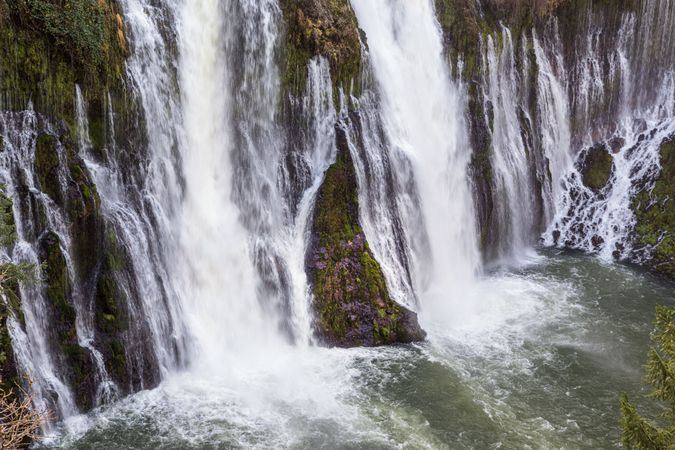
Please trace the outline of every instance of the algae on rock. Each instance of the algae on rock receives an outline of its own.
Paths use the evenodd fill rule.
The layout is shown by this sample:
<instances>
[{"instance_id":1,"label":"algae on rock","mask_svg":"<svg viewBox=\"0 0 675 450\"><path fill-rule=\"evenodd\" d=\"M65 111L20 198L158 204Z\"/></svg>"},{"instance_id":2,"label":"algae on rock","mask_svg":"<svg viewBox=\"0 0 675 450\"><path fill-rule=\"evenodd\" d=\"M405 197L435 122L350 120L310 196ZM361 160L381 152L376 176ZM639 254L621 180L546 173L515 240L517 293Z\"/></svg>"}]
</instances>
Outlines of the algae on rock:
<instances>
[{"instance_id":1,"label":"algae on rock","mask_svg":"<svg viewBox=\"0 0 675 450\"><path fill-rule=\"evenodd\" d=\"M632 200L632 208L636 217L635 242L636 252L642 253L646 252L648 257L643 263L654 271L675 281L675 135L662 143L660 148L661 172L655 181L651 190L642 189Z\"/></svg>"},{"instance_id":2,"label":"algae on rock","mask_svg":"<svg viewBox=\"0 0 675 450\"><path fill-rule=\"evenodd\" d=\"M338 151L336 161L327 171L322 185L317 195L312 226L312 239L307 257L307 268L314 298L313 305L315 316L314 329L320 341L327 345L340 347L373 346L424 340L425 334L418 323L416 314L393 301L389 294L383 272L371 252L360 224L357 182L345 132L337 125L336 136Z\"/></svg>"}]
</instances>

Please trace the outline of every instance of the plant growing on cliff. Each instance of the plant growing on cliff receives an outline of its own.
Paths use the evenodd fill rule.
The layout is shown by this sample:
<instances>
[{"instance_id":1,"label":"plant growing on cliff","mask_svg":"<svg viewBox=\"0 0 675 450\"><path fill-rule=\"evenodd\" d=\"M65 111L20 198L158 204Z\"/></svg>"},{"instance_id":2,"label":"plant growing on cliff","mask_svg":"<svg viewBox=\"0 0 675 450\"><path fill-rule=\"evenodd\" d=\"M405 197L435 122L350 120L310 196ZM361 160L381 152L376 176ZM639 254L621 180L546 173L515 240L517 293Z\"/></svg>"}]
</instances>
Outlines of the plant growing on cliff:
<instances>
[{"instance_id":1,"label":"plant growing on cliff","mask_svg":"<svg viewBox=\"0 0 675 450\"><path fill-rule=\"evenodd\" d=\"M636 407L630 403L626 395L622 396L620 403L621 410L622 442L626 448L637 449L675 449L675 309L664 306L658 306L656 310L656 329L652 336L654 346L649 351L644 382L652 386L649 397L655 400L665 407L665 411L658 420L649 420L639 414Z\"/></svg>"},{"instance_id":2,"label":"plant growing on cliff","mask_svg":"<svg viewBox=\"0 0 675 450\"><path fill-rule=\"evenodd\" d=\"M20 300L17 294L18 282L33 282L35 278L36 268L33 264L25 263L1 262L0 267L0 449L13 449L25 446L33 439L40 428L51 415L46 411L38 410L33 407L33 397L19 385L19 381L14 376L12 380L3 379L3 368L11 364L11 347L7 325L7 321L11 314L20 315ZM12 211L12 201L0 191L0 245L7 247L13 245L16 239L16 231ZM31 387L31 381L28 377L27 386Z\"/></svg>"},{"instance_id":3,"label":"plant growing on cliff","mask_svg":"<svg viewBox=\"0 0 675 450\"><path fill-rule=\"evenodd\" d=\"M4 392L0 390L0 449L15 449L27 447L32 440L35 439L37 433L41 426L51 417L51 413L46 410L38 410L33 407L33 398L29 393L20 388L21 394L19 397L12 392Z\"/></svg>"}]
</instances>

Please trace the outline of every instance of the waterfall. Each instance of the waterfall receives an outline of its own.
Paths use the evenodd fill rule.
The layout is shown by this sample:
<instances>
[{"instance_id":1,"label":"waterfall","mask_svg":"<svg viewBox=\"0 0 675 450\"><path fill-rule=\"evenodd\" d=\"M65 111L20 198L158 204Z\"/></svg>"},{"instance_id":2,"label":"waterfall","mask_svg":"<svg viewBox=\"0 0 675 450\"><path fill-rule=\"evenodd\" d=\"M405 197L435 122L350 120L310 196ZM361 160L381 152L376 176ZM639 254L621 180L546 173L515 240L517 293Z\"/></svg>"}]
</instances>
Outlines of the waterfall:
<instances>
[{"instance_id":1,"label":"waterfall","mask_svg":"<svg viewBox=\"0 0 675 450\"><path fill-rule=\"evenodd\" d=\"M531 244L534 233L535 209L535 196L528 158L528 151L532 152L531 144L521 131L531 120L527 110L518 103L524 94L516 66L516 52L510 31L506 27L502 31L502 48L497 50L492 36L488 36L484 62L485 72L483 83L487 87L484 110L493 112L488 121L491 125L492 143L492 164L494 175L495 200L499 224L502 225L499 256L510 256L511 252L523 251ZM513 214L517 210L523 213Z\"/></svg>"},{"instance_id":2,"label":"waterfall","mask_svg":"<svg viewBox=\"0 0 675 450\"><path fill-rule=\"evenodd\" d=\"M367 36L368 51L379 93L384 133L388 144L389 160L397 177L404 177L399 183L409 188L396 194L409 197L398 203L419 204L419 214L404 214L403 225L411 250L416 292L420 293L424 312L446 313L449 309L446 302L461 304L479 267L472 200L467 179L467 166L470 154L464 118L464 99L461 87L452 82L443 55L440 31L431 2L392 2L384 0L352 0L359 24ZM378 211L387 210L387 205L377 206ZM423 230L423 239L419 239L419 229ZM367 238L378 240L371 232ZM377 151L382 148L374 147L369 151Z\"/></svg>"},{"instance_id":3,"label":"waterfall","mask_svg":"<svg viewBox=\"0 0 675 450\"><path fill-rule=\"evenodd\" d=\"M52 228L61 232L60 239L67 237L65 219L48 196L37 189L32 175L34 164L34 148L37 135L36 131L39 116L30 109L24 112L16 113L1 112L0 117L0 130L6 149L0 156L1 177L7 196L14 199L13 209L17 231L17 240L12 254L4 256L16 263L26 262L38 265L40 261L36 234L40 231L33 220L34 216L43 212ZM65 416L77 413L78 409L70 389L60 370L58 358L52 347L50 328L51 318L46 305L45 290L42 286L20 286L21 297L32 301L22 303L23 325L16 315L9 316L8 326L18 366L33 379L36 407L49 407L55 399L58 412ZM57 245L64 247L65 241L58 240ZM59 151L64 152L61 145Z\"/></svg>"},{"instance_id":4,"label":"waterfall","mask_svg":"<svg viewBox=\"0 0 675 450\"><path fill-rule=\"evenodd\" d=\"M675 47L671 39L662 38L675 30L675 2L668 0L649 0L641 4L636 11L625 12L621 17L617 38L608 43L598 38L603 21L602 13L591 10L583 26L588 30L579 39L577 61L568 80L560 74L561 83L567 85L571 114L576 118L573 143L581 152L577 165L568 169L560 176L563 189L557 199L557 212L543 236L544 244L577 248L598 254L607 261L614 258L640 260L633 255L633 235L636 219L630 202L641 189L649 191L661 169L659 150L661 143L675 134ZM612 170L607 185L597 191L583 185L581 169L583 159L594 147L611 154ZM559 42L558 28L551 28L551 42ZM645 64L645 61L659 61L654 64Z\"/></svg>"},{"instance_id":5,"label":"waterfall","mask_svg":"<svg viewBox=\"0 0 675 450\"><path fill-rule=\"evenodd\" d=\"M132 107L120 109L113 91L97 106L83 86L74 88L75 122L68 126L33 110L0 113L0 182L12 200L17 230L17 244L0 255L2 261L41 263L51 257L63 262L61 293L73 311L73 329L64 330L48 283L20 286L22 305L7 321L19 372L32 375L36 406L51 408L63 420L161 383L159 396L181 384L182 396L193 381L201 397L203 384L225 391L225 411L242 399L257 413L268 408L257 389L287 407L295 401L273 391L288 387L291 394L328 417L343 406L343 379L334 382L334 392L321 392L334 363L349 372L347 353L313 348L312 295L305 268L315 197L336 154L336 125L345 131L357 178L361 220L370 250L380 264L393 300L420 313L433 341L440 326L460 332L443 334L443 339L455 339L485 316L463 314L468 310L493 308L511 321L509 301L520 294L517 280L483 279L483 259L478 248L478 225L494 226L495 239L485 259L496 266L522 262L538 244L582 249L605 258L640 259L631 243L637 221L630 202L640 190L650 190L660 169L659 146L675 132L675 0L648 0L613 19L590 4L575 36L564 36L569 25L555 18L519 33L502 24L481 35L477 56L480 73L471 81L454 76L432 0L350 0L363 36L362 93L334 92L330 59L318 55L308 61L304 91L297 95L284 92L279 62L283 55L284 16L278 0L120 0L131 52L125 67ZM491 177L487 182L493 209L490 224L476 223L479 199L471 175L471 157L481 149L471 148L469 102L475 100L482 111ZM584 185L582 171L585 157L597 148L611 156L609 183L597 190ZM97 314L99 285L110 285L124 325L112 332L102 331ZM80 207L99 205L86 234L72 224L77 221L67 197L72 194ZM91 235L96 261L85 270L80 267L77 245L83 234ZM54 154L46 177L40 173L39 139L53 140ZM525 288L528 309L545 287ZM312 402L312 395L329 404L322 409ZM100 127L106 142L94 144ZM100 106L104 122L92 119ZM69 332L67 346L58 340ZM123 359L122 369L110 364Z\"/></svg>"}]
</instances>

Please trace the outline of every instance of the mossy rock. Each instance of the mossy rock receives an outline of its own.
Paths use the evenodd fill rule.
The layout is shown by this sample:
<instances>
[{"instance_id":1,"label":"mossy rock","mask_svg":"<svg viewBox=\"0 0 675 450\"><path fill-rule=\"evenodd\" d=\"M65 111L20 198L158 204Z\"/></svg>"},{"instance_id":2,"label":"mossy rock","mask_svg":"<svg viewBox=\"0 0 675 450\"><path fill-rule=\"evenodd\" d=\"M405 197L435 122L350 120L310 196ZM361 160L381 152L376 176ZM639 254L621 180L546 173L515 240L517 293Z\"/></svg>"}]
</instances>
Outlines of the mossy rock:
<instances>
[{"instance_id":1,"label":"mossy rock","mask_svg":"<svg viewBox=\"0 0 675 450\"><path fill-rule=\"evenodd\" d=\"M76 311L73 305L71 282L66 260L61 248L59 236L52 232L47 232L40 240L40 260L44 269L44 281L46 285L46 297L51 316L50 325L55 338L54 349L58 354L67 377L68 384L73 388L77 405L84 410L92 408L95 391L93 384L93 375L95 371L94 363L88 351L79 345L76 326Z\"/></svg>"},{"instance_id":2,"label":"mossy rock","mask_svg":"<svg viewBox=\"0 0 675 450\"><path fill-rule=\"evenodd\" d=\"M603 144L588 149L585 154L581 163L581 172L584 185L595 191L599 191L605 187L609 181L612 173L613 163L613 158L609 153L605 145Z\"/></svg>"},{"instance_id":3,"label":"mossy rock","mask_svg":"<svg viewBox=\"0 0 675 450\"><path fill-rule=\"evenodd\" d=\"M40 133L37 137L35 147L35 155L34 168L40 185L40 189L44 192L57 204L63 206L63 198L59 181L59 171L60 163L58 149L59 143L56 137L46 133Z\"/></svg>"},{"instance_id":4,"label":"mossy rock","mask_svg":"<svg viewBox=\"0 0 675 450\"><path fill-rule=\"evenodd\" d=\"M361 46L357 20L349 0L282 0L281 4L285 23L285 43L283 55L282 86L285 93L300 95L305 87L307 74L307 65L310 59L316 56L324 56L329 60L336 96L339 86L348 92L353 82L358 80L361 68Z\"/></svg>"},{"instance_id":5,"label":"mossy rock","mask_svg":"<svg viewBox=\"0 0 675 450\"><path fill-rule=\"evenodd\" d=\"M0 301L0 391L7 393L16 393L16 388L20 382L14 357L11 339L8 328L8 322L10 315L8 304Z\"/></svg>"},{"instance_id":6,"label":"mossy rock","mask_svg":"<svg viewBox=\"0 0 675 450\"><path fill-rule=\"evenodd\" d=\"M647 267L660 274L675 281L675 136L664 141L660 147L661 171L653 185L651 192L645 189L641 190L632 200L632 208L636 216L635 245L638 251L645 249L649 250L650 259L646 263Z\"/></svg>"},{"instance_id":7,"label":"mossy rock","mask_svg":"<svg viewBox=\"0 0 675 450\"><path fill-rule=\"evenodd\" d=\"M312 238L307 260L307 269L314 297L313 307L315 312L314 332L324 345L341 347L373 346L424 340L425 334L419 326L416 314L393 301L390 297L383 272L368 246L359 221L357 181L345 133L339 126L336 130L338 149L336 161L328 170L323 183L318 193L313 217Z\"/></svg>"}]
</instances>

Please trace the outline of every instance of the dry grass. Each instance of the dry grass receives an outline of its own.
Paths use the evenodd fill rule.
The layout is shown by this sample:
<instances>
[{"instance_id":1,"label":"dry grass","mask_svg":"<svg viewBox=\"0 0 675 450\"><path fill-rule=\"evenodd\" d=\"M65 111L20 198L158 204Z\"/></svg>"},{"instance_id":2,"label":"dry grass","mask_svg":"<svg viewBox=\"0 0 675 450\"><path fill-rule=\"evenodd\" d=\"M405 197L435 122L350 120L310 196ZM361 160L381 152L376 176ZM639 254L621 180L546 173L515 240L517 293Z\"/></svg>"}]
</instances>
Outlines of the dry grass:
<instances>
[{"instance_id":1,"label":"dry grass","mask_svg":"<svg viewBox=\"0 0 675 450\"><path fill-rule=\"evenodd\" d=\"M33 398L27 391L18 386L15 391L4 392L0 390L0 449L5 450L13 450L27 447L33 441L38 438L38 433L41 427L53 416L51 412L46 410L42 411L35 409L33 403Z\"/></svg>"}]
</instances>

